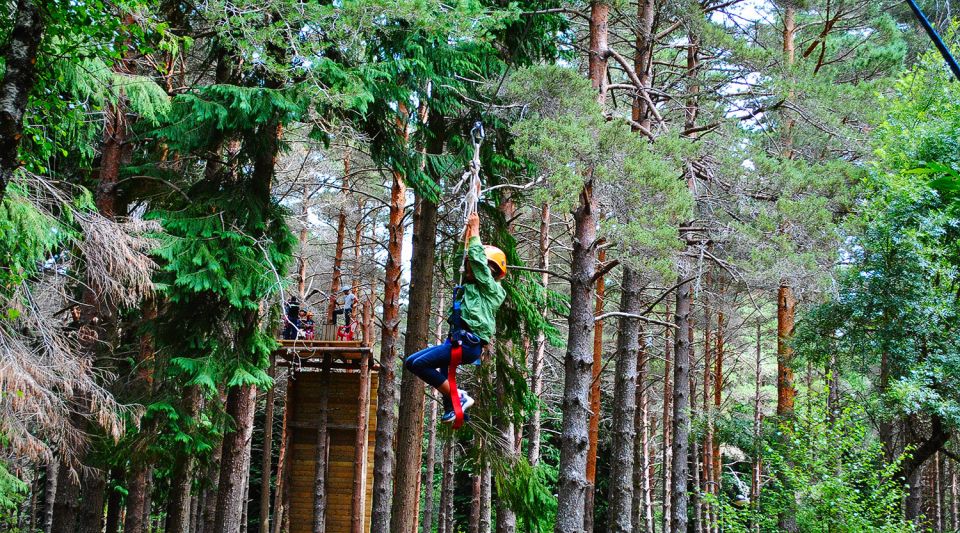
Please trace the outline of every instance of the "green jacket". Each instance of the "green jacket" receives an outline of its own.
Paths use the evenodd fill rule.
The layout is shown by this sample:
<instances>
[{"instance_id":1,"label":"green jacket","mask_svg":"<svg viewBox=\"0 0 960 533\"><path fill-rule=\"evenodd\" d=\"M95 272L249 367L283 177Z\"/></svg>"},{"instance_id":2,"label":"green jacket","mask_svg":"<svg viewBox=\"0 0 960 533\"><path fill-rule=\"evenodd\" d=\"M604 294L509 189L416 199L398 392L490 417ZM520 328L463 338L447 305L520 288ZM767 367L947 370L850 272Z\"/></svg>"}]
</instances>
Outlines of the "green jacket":
<instances>
[{"instance_id":1,"label":"green jacket","mask_svg":"<svg viewBox=\"0 0 960 533\"><path fill-rule=\"evenodd\" d=\"M506 295L505 291L499 282L495 280L490 271L483 245L479 237L472 237L468 242L466 257L473 276L473 281L465 284L462 307L462 318L472 332L488 343L496 331L495 316Z\"/></svg>"}]
</instances>

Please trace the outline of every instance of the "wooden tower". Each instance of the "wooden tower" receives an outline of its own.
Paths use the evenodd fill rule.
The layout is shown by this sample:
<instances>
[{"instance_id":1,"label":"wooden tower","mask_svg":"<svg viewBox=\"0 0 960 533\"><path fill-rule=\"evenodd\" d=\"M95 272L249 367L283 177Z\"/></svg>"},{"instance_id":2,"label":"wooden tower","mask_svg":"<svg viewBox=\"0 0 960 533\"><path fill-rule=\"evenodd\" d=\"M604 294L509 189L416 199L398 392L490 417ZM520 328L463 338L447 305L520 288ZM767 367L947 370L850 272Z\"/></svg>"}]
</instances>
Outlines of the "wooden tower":
<instances>
[{"instance_id":1,"label":"wooden tower","mask_svg":"<svg viewBox=\"0 0 960 533\"><path fill-rule=\"evenodd\" d=\"M278 364L290 368L280 454L277 510L284 515L285 530L294 533L313 533L317 511L322 513L325 533L361 533L369 530L371 514L374 442L376 427L377 368L372 365L371 348L357 341L317 340L281 341L282 347L275 353Z\"/></svg>"}]
</instances>

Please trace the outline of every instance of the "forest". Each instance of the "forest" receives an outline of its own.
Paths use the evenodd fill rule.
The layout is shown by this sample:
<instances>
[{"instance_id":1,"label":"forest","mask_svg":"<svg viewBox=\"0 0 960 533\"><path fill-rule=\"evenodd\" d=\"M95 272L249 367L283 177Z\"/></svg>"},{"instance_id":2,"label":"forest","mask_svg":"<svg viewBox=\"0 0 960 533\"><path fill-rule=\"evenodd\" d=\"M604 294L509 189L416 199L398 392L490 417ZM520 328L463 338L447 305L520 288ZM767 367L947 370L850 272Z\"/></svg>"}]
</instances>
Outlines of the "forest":
<instances>
[{"instance_id":1,"label":"forest","mask_svg":"<svg viewBox=\"0 0 960 533\"><path fill-rule=\"evenodd\" d=\"M960 72L949 53L960 54L960 2L953 0L532 0L7 0L0 3L0 531L59 533L165 533L890 532L960 531L960 122Z\"/></svg>"}]
</instances>

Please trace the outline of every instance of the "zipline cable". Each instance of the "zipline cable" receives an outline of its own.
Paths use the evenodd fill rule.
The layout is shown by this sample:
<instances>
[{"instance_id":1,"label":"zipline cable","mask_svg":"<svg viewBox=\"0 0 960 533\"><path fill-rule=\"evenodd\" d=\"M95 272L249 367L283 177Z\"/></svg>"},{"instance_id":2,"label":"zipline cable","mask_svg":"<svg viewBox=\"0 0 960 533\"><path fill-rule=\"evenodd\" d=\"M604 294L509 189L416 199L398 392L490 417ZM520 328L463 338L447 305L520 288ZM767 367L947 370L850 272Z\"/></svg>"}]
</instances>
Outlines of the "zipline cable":
<instances>
[{"instance_id":1,"label":"zipline cable","mask_svg":"<svg viewBox=\"0 0 960 533\"><path fill-rule=\"evenodd\" d=\"M960 81L960 66L947 47L938 33L933 27L924 13L914 0L907 0L914 14L920 22L950 68L953 73L956 80Z\"/></svg>"}]
</instances>

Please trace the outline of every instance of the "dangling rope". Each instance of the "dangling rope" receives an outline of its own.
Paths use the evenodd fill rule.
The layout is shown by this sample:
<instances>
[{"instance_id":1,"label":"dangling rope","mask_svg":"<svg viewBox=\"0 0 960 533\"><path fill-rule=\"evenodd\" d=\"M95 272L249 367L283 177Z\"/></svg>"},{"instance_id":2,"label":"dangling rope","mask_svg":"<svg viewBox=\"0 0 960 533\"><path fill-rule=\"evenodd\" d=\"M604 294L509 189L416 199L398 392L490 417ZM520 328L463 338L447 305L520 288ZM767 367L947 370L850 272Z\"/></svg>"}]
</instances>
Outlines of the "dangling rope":
<instances>
[{"instance_id":1,"label":"dangling rope","mask_svg":"<svg viewBox=\"0 0 960 533\"><path fill-rule=\"evenodd\" d=\"M467 186L460 204L462 214L461 225L465 225L470 216L476 213L479 201L481 184L480 177L481 164L480 160L481 146L485 134L482 122L477 121L471 130L470 135L474 151L469 167L453 190L454 194L459 193L462 187ZM460 283L462 283L465 266L461 262L460 271ZM464 259L466 256L466 250L464 250Z\"/></svg>"}]
</instances>

